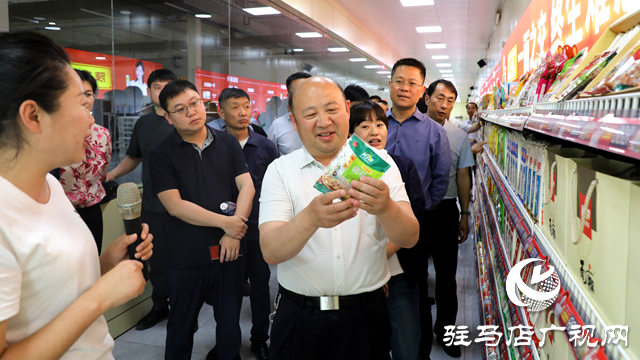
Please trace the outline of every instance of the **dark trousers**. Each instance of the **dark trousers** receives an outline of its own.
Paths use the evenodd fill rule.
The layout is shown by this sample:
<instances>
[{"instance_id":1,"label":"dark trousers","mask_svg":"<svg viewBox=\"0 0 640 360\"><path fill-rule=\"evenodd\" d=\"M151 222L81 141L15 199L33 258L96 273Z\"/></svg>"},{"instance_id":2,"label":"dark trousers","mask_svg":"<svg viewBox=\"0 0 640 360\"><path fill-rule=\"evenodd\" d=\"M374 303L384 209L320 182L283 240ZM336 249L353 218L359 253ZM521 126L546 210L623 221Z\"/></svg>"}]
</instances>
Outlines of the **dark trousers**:
<instances>
[{"instance_id":1,"label":"dark trousers","mask_svg":"<svg viewBox=\"0 0 640 360\"><path fill-rule=\"evenodd\" d=\"M153 235L153 255L149 260L150 269L149 278L153 287L151 296L154 307L161 308L166 308L169 306L168 269L170 258L170 253L166 229L170 216L167 212L156 212L146 211L142 209L142 222L148 224L150 233Z\"/></svg>"},{"instance_id":2,"label":"dark trousers","mask_svg":"<svg viewBox=\"0 0 640 360\"><path fill-rule=\"evenodd\" d=\"M455 325L458 307L456 277L458 253L458 235L459 213L455 199L446 199L441 202L433 209L425 212L421 234L423 230L429 234L425 249L427 253L425 259L431 256L436 274L436 285L435 298L437 307L436 324L432 327L431 309L428 303L428 293L427 276L422 276L420 280L420 307L422 340L421 347L422 357L429 355L434 331L441 340L444 334L444 326Z\"/></svg>"},{"instance_id":3,"label":"dark trousers","mask_svg":"<svg viewBox=\"0 0 640 360\"><path fill-rule=\"evenodd\" d=\"M246 269L251 285L250 299L252 319L251 342L266 342L269 338L268 334L270 322L269 323L270 305L270 292L269 283L271 274L269 266L264 260L260 246L259 239L248 239L245 241L246 247L245 255L246 259Z\"/></svg>"},{"instance_id":4,"label":"dark trousers","mask_svg":"<svg viewBox=\"0 0 640 360\"><path fill-rule=\"evenodd\" d=\"M103 223L102 210L99 203L91 206L84 208L77 207L76 209L78 213L90 230L97 245L98 255L100 255L102 246L103 234Z\"/></svg>"},{"instance_id":5,"label":"dark trousers","mask_svg":"<svg viewBox=\"0 0 640 360\"><path fill-rule=\"evenodd\" d=\"M170 309L167 331L165 354L165 360L189 360L192 354L193 344L193 330L196 325L198 315L202 307L206 295L213 287L214 297L213 301L214 315L216 323L216 342L219 359L224 360L231 360L239 358L239 352L241 344L240 314L244 282L245 257L241 256L237 260L220 264L216 259L210 265L188 268L172 269L168 270Z\"/></svg>"},{"instance_id":6,"label":"dark trousers","mask_svg":"<svg viewBox=\"0 0 640 360\"><path fill-rule=\"evenodd\" d=\"M389 360L391 329L385 298L383 297L367 305L331 311L322 311L318 308L305 306L302 301L296 302L282 293L272 327L270 349L270 359L277 360L326 360L356 359L367 360L379 359Z\"/></svg>"}]
</instances>

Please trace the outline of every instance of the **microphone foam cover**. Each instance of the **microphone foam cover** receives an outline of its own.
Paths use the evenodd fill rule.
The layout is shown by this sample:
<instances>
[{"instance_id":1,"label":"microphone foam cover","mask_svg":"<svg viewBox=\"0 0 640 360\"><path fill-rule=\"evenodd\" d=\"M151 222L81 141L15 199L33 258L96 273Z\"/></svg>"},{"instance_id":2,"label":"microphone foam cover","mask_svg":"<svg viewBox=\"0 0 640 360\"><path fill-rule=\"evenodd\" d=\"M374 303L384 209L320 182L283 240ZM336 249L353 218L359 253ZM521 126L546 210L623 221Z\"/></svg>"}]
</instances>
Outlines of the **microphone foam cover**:
<instances>
[{"instance_id":1,"label":"microphone foam cover","mask_svg":"<svg viewBox=\"0 0 640 360\"><path fill-rule=\"evenodd\" d=\"M136 184L132 182L128 182L130 183L125 183L118 186L117 195L117 202L118 206L130 206L135 204L141 202L141 198L140 193Z\"/></svg>"}]
</instances>

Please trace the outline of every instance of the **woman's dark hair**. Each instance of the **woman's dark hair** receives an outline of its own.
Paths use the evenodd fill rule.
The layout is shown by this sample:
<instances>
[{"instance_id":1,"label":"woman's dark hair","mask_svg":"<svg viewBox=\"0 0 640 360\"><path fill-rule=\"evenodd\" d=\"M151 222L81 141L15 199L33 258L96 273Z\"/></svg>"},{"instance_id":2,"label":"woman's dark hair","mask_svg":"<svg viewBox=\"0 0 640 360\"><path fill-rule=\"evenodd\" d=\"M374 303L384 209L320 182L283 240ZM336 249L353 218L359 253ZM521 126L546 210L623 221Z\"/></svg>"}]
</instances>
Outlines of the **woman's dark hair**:
<instances>
[{"instance_id":1,"label":"woman's dark hair","mask_svg":"<svg viewBox=\"0 0 640 360\"><path fill-rule=\"evenodd\" d=\"M367 100L363 102L357 103L350 107L350 134L353 134L356 127L361 123L368 120L373 120L371 118L372 112L375 117L376 121L377 120L383 121L386 127L388 127L388 119L384 111L381 106L371 100Z\"/></svg>"},{"instance_id":2,"label":"woman's dark hair","mask_svg":"<svg viewBox=\"0 0 640 360\"><path fill-rule=\"evenodd\" d=\"M60 105L59 99L69 86L66 77L65 69L70 63L69 57L63 49L48 37L34 32L17 32L0 34L0 77L2 81L0 88L0 150L9 149L15 150L16 159L25 141L18 122L19 109L24 101L33 100L46 112L50 114L55 113Z\"/></svg>"},{"instance_id":3,"label":"woman's dark hair","mask_svg":"<svg viewBox=\"0 0 640 360\"><path fill-rule=\"evenodd\" d=\"M94 96L97 95L98 88L97 83L95 79L91 73L85 70L74 69L78 75L83 82L86 81L91 85Z\"/></svg>"}]
</instances>

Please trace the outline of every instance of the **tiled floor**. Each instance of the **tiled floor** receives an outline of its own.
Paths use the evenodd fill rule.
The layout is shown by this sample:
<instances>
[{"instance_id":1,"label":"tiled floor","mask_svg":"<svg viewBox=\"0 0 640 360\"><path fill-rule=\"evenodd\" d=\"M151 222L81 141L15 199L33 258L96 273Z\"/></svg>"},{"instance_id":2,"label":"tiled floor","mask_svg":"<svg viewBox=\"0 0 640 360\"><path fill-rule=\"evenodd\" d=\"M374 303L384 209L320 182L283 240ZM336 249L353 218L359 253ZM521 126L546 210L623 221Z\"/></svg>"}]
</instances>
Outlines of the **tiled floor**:
<instances>
[{"instance_id":1,"label":"tiled floor","mask_svg":"<svg viewBox=\"0 0 640 360\"><path fill-rule=\"evenodd\" d=\"M457 276L459 310L456 325L469 325L470 332L469 337L473 340L477 335L477 327L480 321L478 299L478 292L476 284L476 270L473 239L470 239L460 246ZM159 360L163 359L166 334L166 320L153 328L143 331L130 330L116 339L113 354L117 360ZM199 330L195 333L192 360L204 360L208 352L215 344L214 334L215 326L212 307L205 304L202 309L199 316ZM250 352L250 343L249 339L251 323L249 300L245 298L241 315L241 325L243 336L240 354L243 360L254 359L254 354ZM473 344L468 347L463 347L461 360L482 360L482 346ZM445 354L443 348L434 341L431 359L436 360L452 359ZM272 269L271 283L271 297L275 296L277 289L275 265ZM435 288L433 267L430 265L430 290ZM436 305L432 309L434 320Z\"/></svg>"}]
</instances>

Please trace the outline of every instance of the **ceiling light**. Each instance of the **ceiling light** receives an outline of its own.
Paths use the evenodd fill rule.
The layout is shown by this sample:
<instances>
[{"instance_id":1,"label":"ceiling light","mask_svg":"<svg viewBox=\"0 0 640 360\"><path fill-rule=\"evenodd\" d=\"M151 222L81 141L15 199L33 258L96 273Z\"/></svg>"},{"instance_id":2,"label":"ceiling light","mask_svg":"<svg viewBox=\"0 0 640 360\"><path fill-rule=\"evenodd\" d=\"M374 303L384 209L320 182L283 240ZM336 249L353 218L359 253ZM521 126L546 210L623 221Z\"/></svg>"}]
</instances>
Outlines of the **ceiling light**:
<instances>
[{"instance_id":1,"label":"ceiling light","mask_svg":"<svg viewBox=\"0 0 640 360\"><path fill-rule=\"evenodd\" d=\"M442 32L442 30L441 26L423 26L419 27L416 27L416 31L419 33L429 33Z\"/></svg>"},{"instance_id":2,"label":"ceiling light","mask_svg":"<svg viewBox=\"0 0 640 360\"><path fill-rule=\"evenodd\" d=\"M442 74L441 76L445 78L452 78L455 76L452 74Z\"/></svg>"},{"instance_id":3,"label":"ceiling light","mask_svg":"<svg viewBox=\"0 0 640 360\"><path fill-rule=\"evenodd\" d=\"M436 60L440 60L449 59L449 56L447 55L436 55L431 57L433 58L432 59Z\"/></svg>"},{"instance_id":4,"label":"ceiling light","mask_svg":"<svg viewBox=\"0 0 640 360\"><path fill-rule=\"evenodd\" d=\"M364 62L368 60L365 58L350 58L349 60L352 62Z\"/></svg>"},{"instance_id":5,"label":"ceiling light","mask_svg":"<svg viewBox=\"0 0 640 360\"><path fill-rule=\"evenodd\" d=\"M298 37L305 38L317 38L322 37L322 35L316 32L300 32L294 34L298 36Z\"/></svg>"},{"instance_id":6,"label":"ceiling light","mask_svg":"<svg viewBox=\"0 0 640 360\"><path fill-rule=\"evenodd\" d=\"M451 64L449 63L440 63L436 64L436 67L451 67Z\"/></svg>"},{"instance_id":7,"label":"ceiling light","mask_svg":"<svg viewBox=\"0 0 640 360\"><path fill-rule=\"evenodd\" d=\"M106 60L106 57L96 57L97 60Z\"/></svg>"},{"instance_id":8,"label":"ceiling light","mask_svg":"<svg viewBox=\"0 0 640 360\"><path fill-rule=\"evenodd\" d=\"M439 70L441 73L450 73L453 71L450 69L443 69Z\"/></svg>"},{"instance_id":9,"label":"ceiling light","mask_svg":"<svg viewBox=\"0 0 640 360\"><path fill-rule=\"evenodd\" d=\"M203 19L206 19L211 18L211 15L209 14L195 14L195 17Z\"/></svg>"},{"instance_id":10,"label":"ceiling light","mask_svg":"<svg viewBox=\"0 0 640 360\"><path fill-rule=\"evenodd\" d=\"M280 14L280 12L272 7L267 6L265 7L244 8L243 10L255 16L270 15L275 15Z\"/></svg>"},{"instance_id":11,"label":"ceiling light","mask_svg":"<svg viewBox=\"0 0 640 360\"><path fill-rule=\"evenodd\" d=\"M364 67L368 69L377 69L382 67L379 65L365 65Z\"/></svg>"},{"instance_id":12,"label":"ceiling light","mask_svg":"<svg viewBox=\"0 0 640 360\"><path fill-rule=\"evenodd\" d=\"M49 22L49 25L56 25L56 23L54 22Z\"/></svg>"},{"instance_id":13,"label":"ceiling light","mask_svg":"<svg viewBox=\"0 0 640 360\"><path fill-rule=\"evenodd\" d=\"M421 6L434 5L434 0L400 0L401 4L405 7Z\"/></svg>"},{"instance_id":14,"label":"ceiling light","mask_svg":"<svg viewBox=\"0 0 640 360\"><path fill-rule=\"evenodd\" d=\"M294 52L303 52L304 50L305 49L298 48L297 49L293 49Z\"/></svg>"},{"instance_id":15,"label":"ceiling light","mask_svg":"<svg viewBox=\"0 0 640 360\"><path fill-rule=\"evenodd\" d=\"M428 43L430 44L425 44L425 47L428 49L445 49L446 47L447 46L443 43Z\"/></svg>"},{"instance_id":16,"label":"ceiling light","mask_svg":"<svg viewBox=\"0 0 640 360\"><path fill-rule=\"evenodd\" d=\"M377 71L378 74L391 74L391 72L386 70L382 71Z\"/></svg>"},{"instance_id":17,"label":"ceiling light","mask_svg":"<svg viewBox=\"0 0 640 360\"><path fill-rule=\"evenodd\" d=\"M119 12L123 15L130 15L131 13L131 11L123 10Z\"/></svg>"},{"instance_id":18,"label":"ceiling light","mask_svg":"<svg viewBox=\"0 0 640 360\"><path fill-rule=\"evenodd\" d=\"M326 49L331 52L349 52L349 50L347 48L343 47L333 47Z\"/></svg>"},{"instance_id":19,"label":"ceiling light","mask_svg":"<svg viewBox=\"0 0 640 360\"><path fill-rule=\"evenodd\" d=\"M388 75L387 78L391 78L391 75Z\"/></svg>"},{"instance_id":20,"label":"ceiling light","mask_svg":"<svg viewBox=\"0 0 640 360\"><path fill-rule=\"evenodd\" d=\"M45 29L48 30L61 30L60 27L52 26L46 26Z\"/></svg>"},{"instance_id":21,"label":"ceiling light","mask_svg":"<svg viewBox=\"0 0 640 360\"><path fill-rule=\"evenodd\" d=\"M43 17L33 17L34 20L43 21L44 21L47 19Z\"/></svg>"}]
</instances>

